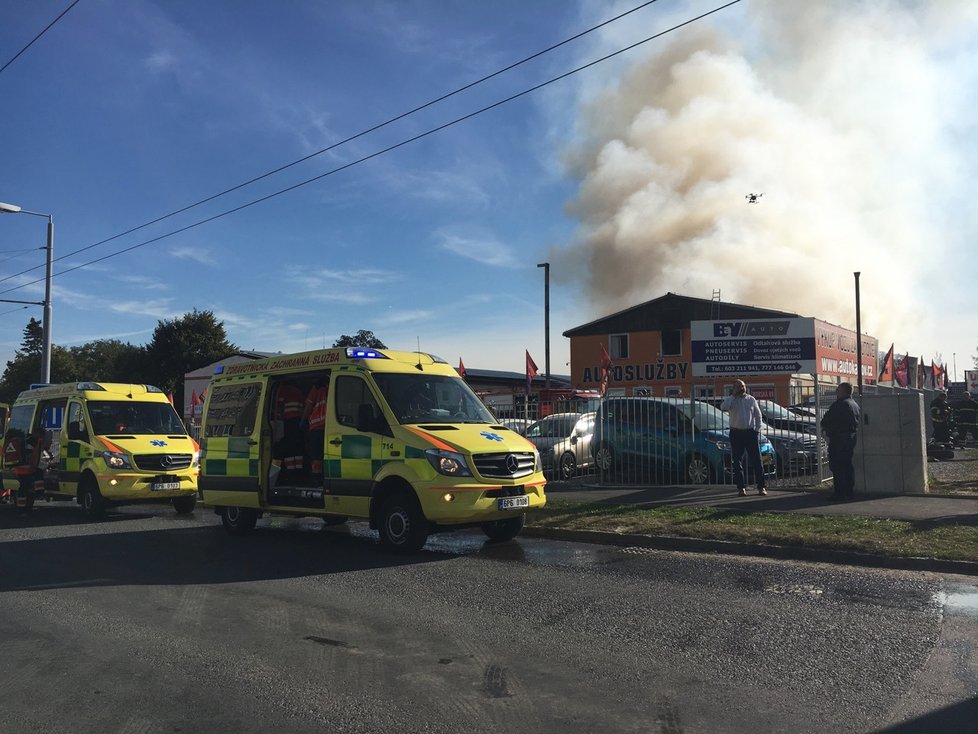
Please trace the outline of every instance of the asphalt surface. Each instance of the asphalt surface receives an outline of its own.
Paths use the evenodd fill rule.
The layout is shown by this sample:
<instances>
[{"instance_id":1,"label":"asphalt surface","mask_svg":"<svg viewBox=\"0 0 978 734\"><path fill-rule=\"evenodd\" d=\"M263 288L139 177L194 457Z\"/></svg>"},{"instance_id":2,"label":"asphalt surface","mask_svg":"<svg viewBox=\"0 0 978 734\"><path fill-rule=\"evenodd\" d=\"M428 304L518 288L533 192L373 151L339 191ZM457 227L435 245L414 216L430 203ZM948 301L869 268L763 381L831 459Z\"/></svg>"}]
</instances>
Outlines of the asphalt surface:
<instances>
[{"instance_id":1,"label":"asphalt surface","mask_svg":"<svg viewBox=\"0 0 978 734\"><path fill-rule=\"evenodd\" d=\"M968 731L978 716L978 584L962 577L526 539L491 544L477 530L433 536L422 552L406 559L381 552L375 535L359 523L328 529L314 519L265 518L251 537L230 538L206 509L181 517L164 507L124 508L103 522L87 523L77 508L43 503L27 517L0 511L0 675L4 681L0 732L423 732L630 733Z\"/></svg>"},{"instance_id":2,"label":"asphalt surface","mask_svg":"<svg viewBox=\"0 0 978 734\"><path fill-rule=\"evenodd\" d=\"M910 521L922 525L946 523L978 526L978 497L922 494L882 496L857 495L854 501L830 503L828 490L770 489L765 497L753 493L741 498L733 487L725 486L608 486L586 478L576 480L549 482L546 489L548 499L615 504L632 504L645 507L667 506L714 507L744 512L776 512L831 516L860 516ZM558 540L586 542L698 552L746 555L874 567L951 573L978 576L978 559L959 561L923 557L907 558L825 549L708 540L670 536L629 535L607 532L581 531L528 527L524 532L530 535Z\"/></svg>"}]
</instances>

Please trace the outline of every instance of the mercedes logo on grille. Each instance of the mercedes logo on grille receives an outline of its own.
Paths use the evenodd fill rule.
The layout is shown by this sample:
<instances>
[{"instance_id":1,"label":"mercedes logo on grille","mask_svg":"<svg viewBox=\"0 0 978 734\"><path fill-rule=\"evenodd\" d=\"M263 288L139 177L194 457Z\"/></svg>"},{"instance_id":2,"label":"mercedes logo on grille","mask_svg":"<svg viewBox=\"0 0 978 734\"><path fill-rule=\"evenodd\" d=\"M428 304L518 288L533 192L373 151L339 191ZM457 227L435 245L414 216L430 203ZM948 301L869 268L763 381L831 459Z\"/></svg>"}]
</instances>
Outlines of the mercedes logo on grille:
<instances>
[{"instance_id":1,"label":"mercedes logo on grille","mask_svg":"<svg viewBox=\"0 0 978 734\"><path fill-rule=\"evenodd\" d=\"M173 458L169 455L163 455L160 459L160 465L165 468L171 466L173 463Z\"/></svg>"},{"instance_id":2,"label":"mercedes logo on grille","mask_svg":"<svg viewBox=\"0 0 978 734\"><path fill-rule=\"evenodd\" d=\"M520 464L519 460L517 456L513 454L506 455L505 463L508 473L515 474L519 468Z\"/></svg>"}]
</instances>

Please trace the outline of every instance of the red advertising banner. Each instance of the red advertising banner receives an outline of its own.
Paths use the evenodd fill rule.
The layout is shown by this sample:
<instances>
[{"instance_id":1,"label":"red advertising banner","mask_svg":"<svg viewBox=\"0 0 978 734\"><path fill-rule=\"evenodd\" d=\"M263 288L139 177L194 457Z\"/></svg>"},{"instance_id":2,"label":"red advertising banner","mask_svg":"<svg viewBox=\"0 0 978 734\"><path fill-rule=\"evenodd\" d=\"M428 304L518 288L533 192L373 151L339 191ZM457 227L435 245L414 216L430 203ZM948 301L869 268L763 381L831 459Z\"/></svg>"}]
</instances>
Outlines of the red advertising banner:
<instances>
[{"instance_id":1,"label":"red advertising banner","mask_svg":"<svg viewBox=\"0 0 978 734\"><path fill-rule=\"evenodd\" d=\"M857 377L857 340L855 332L844 328L815 319L814 325L817 375L833 376L855 381ZM861 341L862 374L864 382L877 382L878 339L863 334Z\"/></svg>"}]
</instances>

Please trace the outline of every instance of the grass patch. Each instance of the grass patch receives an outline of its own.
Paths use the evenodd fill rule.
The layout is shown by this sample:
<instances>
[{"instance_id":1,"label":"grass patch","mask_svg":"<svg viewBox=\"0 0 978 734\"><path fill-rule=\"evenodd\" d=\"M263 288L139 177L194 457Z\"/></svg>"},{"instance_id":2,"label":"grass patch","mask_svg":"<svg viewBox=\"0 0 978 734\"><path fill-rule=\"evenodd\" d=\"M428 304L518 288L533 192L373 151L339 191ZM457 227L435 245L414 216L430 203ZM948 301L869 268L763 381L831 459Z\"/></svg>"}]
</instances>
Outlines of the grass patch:
<instances>
[{"instance_id":1,"label":"grass patch","mask_svg":"<svg viewBox=\"0 0 978 734\"><path fill-rule=\"evenodd\" d=\"M527 514L527 525L534 527L600 531L624 534L661 535L873 553L898 557L926 557L954 560L978 560L978 528L972 525L925 523L874 518L823 516L789 513L738 512L729 509L673 507L642 508L631 505L606 505L550 500L546 508Z\"/></svg>"}]
</instances>

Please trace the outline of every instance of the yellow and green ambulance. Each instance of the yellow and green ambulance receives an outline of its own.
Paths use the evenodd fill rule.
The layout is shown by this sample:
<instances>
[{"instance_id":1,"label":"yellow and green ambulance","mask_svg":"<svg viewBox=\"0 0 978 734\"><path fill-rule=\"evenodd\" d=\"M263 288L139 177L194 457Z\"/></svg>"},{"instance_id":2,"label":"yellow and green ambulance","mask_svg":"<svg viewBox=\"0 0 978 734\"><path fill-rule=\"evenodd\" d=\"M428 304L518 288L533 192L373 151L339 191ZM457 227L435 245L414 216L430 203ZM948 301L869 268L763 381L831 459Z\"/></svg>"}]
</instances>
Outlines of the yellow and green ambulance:
<instances>
[{"instance_id":1,"label":"yellow and green ambulance","mask_svg":"<svg viewBox=\"0 0 978 734\"><path fill-rule=\"evenodd\" d=\"M545 485L539 453L526 438L500 424L449 363L428 353L352 348L338 348L269 357L258 361L217 366L206 395L201 434L201 491L203 500L221 516L224 527L233 535L250 532L264 513L322 517L330 525L351 518L364 519L380 533L381 544L398 553L419 551L432 531L476 525L494 540L514 538L523 527L526 509L545 506ZM316 419L316 405L325 406L325 423Z\"/></svg>"},{"instance_id":2,"label":"yellow and green ambulance","mask_svg":"<svg viewBox=\"0 0 978 734\"><path fill-rule=\"evenodd\" d=\"M178 414L160 389L151 385L81 382L38 387L21 392L12 406L4 434L2 468L4 490L10 494L18 492L18 474L23 474L25 465L36 471L37 481L28 499L28 510L40 496L52 500L76 500L91 518L97 518L113 505L169 501L178 513L191 513L196 505L199 468L199 447L188 434Z\"/></svg>"}]
</instances>

